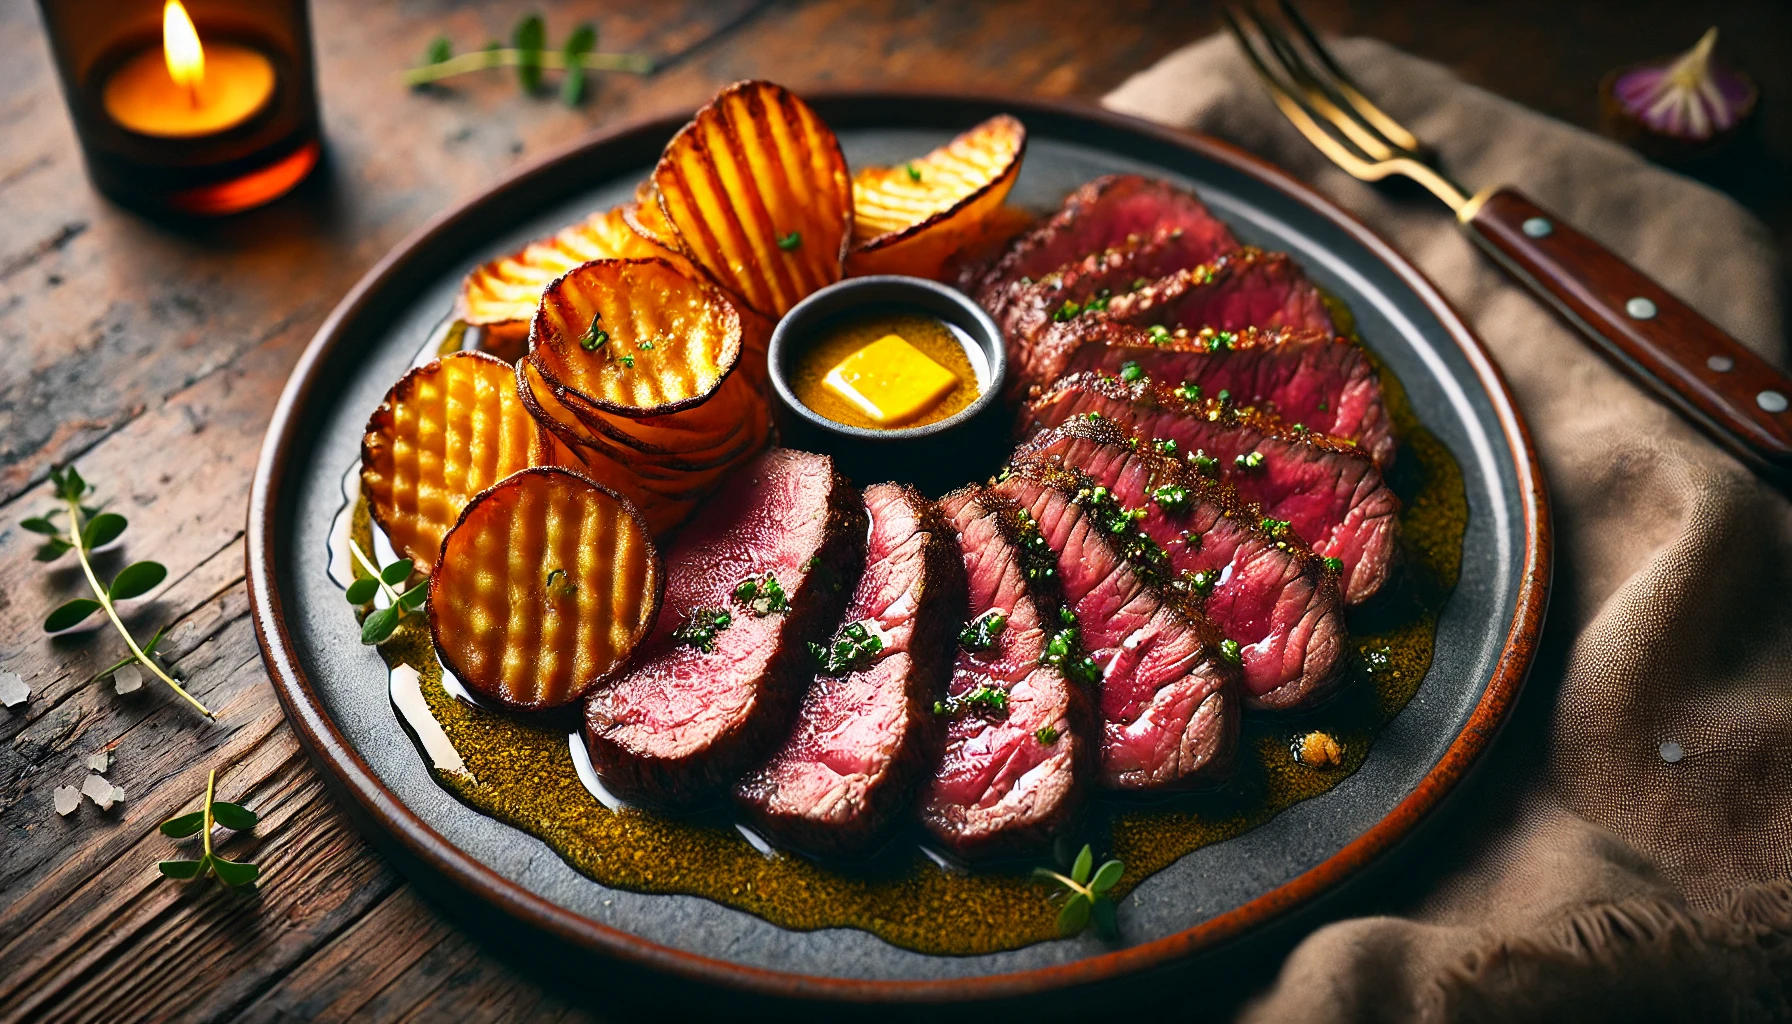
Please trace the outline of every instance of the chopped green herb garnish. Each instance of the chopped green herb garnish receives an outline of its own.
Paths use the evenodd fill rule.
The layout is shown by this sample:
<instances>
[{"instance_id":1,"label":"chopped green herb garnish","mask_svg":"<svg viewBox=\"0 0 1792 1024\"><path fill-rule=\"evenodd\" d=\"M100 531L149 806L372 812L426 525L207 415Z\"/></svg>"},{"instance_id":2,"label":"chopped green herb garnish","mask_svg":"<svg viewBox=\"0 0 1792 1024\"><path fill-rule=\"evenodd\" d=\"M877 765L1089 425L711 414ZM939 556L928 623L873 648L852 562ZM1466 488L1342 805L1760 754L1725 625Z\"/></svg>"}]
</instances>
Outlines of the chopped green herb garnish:
<instances>
[{"instance_id":1,"label":"chopped green herb garnish","mask_svg":"<svg viewBox=\"0 0 1792 1024\"><path fill-rule=\"evenodd\" d=\"M1054 322L1064 322L1076 317L1081 310L1080 306L1072 300L1067 300L1054 312L1053 317Z\"/></svg>"},{"instance_id":2,"label":"chopped green herb garnish","mask_svg":"<svg viewBox=\"0 0 1792 1024\"><path fill-rule=\"evenodd\" d=\"M1272 538L1282 538L1287 534L1292 523L1287 520L1279 520L1265 516L1260 522L1260 529Z\"/></svg>"},{"instance_id":3,"label":"chopped green herb garnish","mask_svg":"<svg viewBox=\"0 0 1792 1024\"><path fill-rule=\"evenodd\" d=\"M1160 486L1153 491L1152 498L1166 512L1180 512L1186 509L1188 505L1188 495L1186 489L1180 485L1170 484Z\"/></svg>"},{"instance_id":4,"label":"chopped green herb garnish","mask_svg":"<svg viewBox=\"0 0 1792 1024\"><path fill-rule=\"evenodd\" d=\"M1159 454L1169 456L1174 456L1178 449L1177 443L1172 439L1156 439L1153 443L1155 451Z\"/></svg>"},{"instance_id":5,"label":"chopped green herb garnish","mask_svg":"<svg viewBox=\"0 0 1792 1024\"><path fill-rule=\"evenodd\" d=\"M1242 663L1240 646L1237 641L1228 638L1221 640L1218 646L1220 656L1225 660L1235 665Z\"/></svg>"},{"instance_id":6,"label":"chopped green herb garnish","mask_svg":"<svg viewBox=\"0 0 1792 1024\"><path fill-rule=\"evenodd\" d=\"M1231 400L1231 396L1229 390L1223 389L1218 392L1216 398L1222 404L1227 403Z\"/></svg>"},{"instance_id":7,"label":"chopped green herb garnish","mask_svg":"<svg viewBox=\"0 0 1792 1024\"><path fill-rule=\"evenodd\" d=\"M732 614L725 609L698 608L692 612L686 620L673 630L672 636L675 642L695 648L706 653L713 652L716 636L732 624Z\"/></svg>"},{"instance_id":8,"label":"chopped green herb garnish","mask_svg":"<svg viewBox=\"0 0 1792 1024\"><path fill-rule=\"evenodd\" d=\"M1235 465L1241 469L1249 470L1261 467L1264 462L1264 457L1260 451L1253 451L1247 454L1242 454L1235 457Z\"/></svg>"},{"instance_id":9,"label":"chopped green herb garnish","mask_svg":"<svg viewBox=\"0 0 1792 1024\"><path fill-rule=\"evenodd\" d=\"M1092 657L1082 653L1080 645L1080 633L1074 626L1060 631L1050 638L1040 659L1041 663L1058 669L1064 677L1087 686L1096 684L1100 678L1099 668Z\"/></svg>"},{"instance_id":10,"label":"chopped green herb garnish","mask_svg":"<svg viewBox=\"0 0 1792 1024\"><path fill-rule=\"evenodd\" d=\"M1138 363L1134 361L1126 361L1121 366L1119 375L1121 380L1130 383L1138 381L1143 377L1144 373Z\"/></svg>"},{"instance_id":11,"label":"chopped green herb garnish","mask_svg":"<svg viewBox=\"0 0 1792 1024\"><path fill-rule=\"evenodd\" d=\"M807 646L821 673L831 676L841 676L862 667L884 649L883 640L869 629L863 621L856 621L845 626L827 646L812 643Z\"/></svg>"},{"instance_id":12,"label":"chopped green herb garnish","mask_svg":"<svg viewBox=\"0 0 1792 1024\"><path fill-rule=\"evenodd\" d=\"M635 359L633 355L627 354L623 354L619 360L625 368L632 368L635 363Z\"/></svg>"},{"instance_id":13,"label":"chopped green herb garnish","mask_svg":"<svg viewBox=\"0 0 1792 1024\"><path fill-rule=\"evenodd\" d=\"M905 163L904 168L911 182L920 182L922 179L922 175L919 169L912 163Z\"/></svg>"},{"instance_id":14,"label":"chopped green herb garnish","mask_svg":"<svg viewBox=\"0 0 1792 1024\"><path fill-rule=\"evenodd\" d=\"M572 582L567 571L562 568L556 568L549 572L546 579L546 592L550 598L554 598L573 595L577 592L577 584Z\"/></svg>"},{"instance_id":15,"label":"chopped green herb garnish","mask_svg":"<svg viewBox=\"0 0 1792 1024\"><path fill-rule=\"evenodd\" d=\"M1061 623L1068 626L1073 626L1077 624L1078 618L1075 612L1067 606L1061 606L1059 610L1059 618Z\"/></svg>"},{"instance_id":16,"label":"chopped green herb garnish","mask_svg":"<svg viewBox=\"0 0 1792 1024\"><path fill-rule=\"evenodd\" d=\"M800 247L802 241L800 232L793 231L788 234L779 238L777 244L780 249L787 252L793 251Z\"/></svg>"},{"instance_id":17,"label":"chopped green herb garnish","mask_svg":"<svg viewBox=\"0 0 1792 1024\"><path fill-rule=\"evenodd\" d=\"M982 683L969 691L941 702L936 701L933 707L934 713L938 715L956 716L967 711L982 711L1005 715L1010 701L1006 691Z\"/></svg>"},{"instance_id":18,"label":"chopped green herb garnish","mask_svg":"<svg viewBox=\"0 0 1792 1024\"><path fill-rule=\"evenodd\" d=\"M1218 581L1219 572L1211 570L1203 570L1190 573L1185 571L1183 577L1187 584L1199 594L1205 596L1210 593Z\"/></svg>"},{"instance_id":19,"label":"chopped green herb garnish","mask_svg":"<svg viewBox=\"0 0 1792 1024\"><path fill-rule=\"evenodd\" d=\"M763 617L769 614L784 612L788 609L788 597L783 587L773 574L769 572L761 576L744 578L733 591L734 600L756 616Z\"/></svg>"},{"instance_id":20,"label":"chopped green herb garnish","mask_svg":"<svg viewBox=\"0 0 1792 1024\"><path fill-rule=\"evenodd\" d=\"M654 350L656 346L652 341L643 341L637 344L638 350Z\"/></svg>"},{"instance_id":21,"label":"chopped green herb garnish","mask_svg":"<svg viewBox=\"0 0 1792 1024\"><path fill-rule=\"evenodd\" d=\"M1175 396L1182 401L1191 403L1198 402L1202 399L1202 390L1199 385L1184 381L1174 389Z\"/></svg>"},{"instance_id":22,"label":"chopped green herb garnish","mask_svg":"<svg viewBox=\"0 0 1792 1024\"><path fill-rule=\"evenodd\" d=\"M1150 283L1148 279L1140 277L1134 279L1131 284L1130 290L1135 292L1144 288Z\"/></svg>"},{"instance_id":23,"label":"chopped green herb garnish","mask_svg":"<svg viewBox=\"0 0 1792 1024\"><path fill-rule=\"evenodd\" d=\"M602 347L610 340L606 331L602 330L599 325L601 318L601 314L594 314L593 318L586 331L579 337L578 342L581 348L589 352L593 352Z\"/></svg>"},{"instance_id":24,"label":"chopped green herb garnish","mask_svg":"<svg viewBox=\"0 0 1792 1024\"><path fill-rule=\"evenodd\" d=\"M1160 346L1168 342L1171 338L1171 334L1167 328L1161 325L1152 325L1147 329L1153 344Z\"/></svg>"},{"instance_id":25,"label":"chopped green herb garnish","mask_svg":"<svg viewBox=\"0 0 1792 1024\"><path fill-rule=\"evenodd\" d=\"M991 609L970 622L959 633L959 642L966 650L979 651L988 650L995 646L998 638L1005 629L1008 622L1008 616L999 609Z\"/></svg>"},{"instance_id":26,"label":"chopped green herb garnish","mask_svg":"<svg viewBox=\"0 0 1792 1024\"><path fill-rule=\"evenodd\" d=\"M1060 733L1055 727L1048 725L1035 731L1035 736L1037 740L1041 745L1048 746L1054 744L1059 737Z\"/></svg>"},{"instance_id":27,"label":"chopped green herb garnish","mask_svg":"<svg viewBox=\"0 0 1792 1024\"><path fill-rule=\"evenodd\" d=\"M1334 574L1341 573L1344 566L1342 559L1334 557L1326 557L1323 560L1325 567Z\"/></svg>"}]
</instances>

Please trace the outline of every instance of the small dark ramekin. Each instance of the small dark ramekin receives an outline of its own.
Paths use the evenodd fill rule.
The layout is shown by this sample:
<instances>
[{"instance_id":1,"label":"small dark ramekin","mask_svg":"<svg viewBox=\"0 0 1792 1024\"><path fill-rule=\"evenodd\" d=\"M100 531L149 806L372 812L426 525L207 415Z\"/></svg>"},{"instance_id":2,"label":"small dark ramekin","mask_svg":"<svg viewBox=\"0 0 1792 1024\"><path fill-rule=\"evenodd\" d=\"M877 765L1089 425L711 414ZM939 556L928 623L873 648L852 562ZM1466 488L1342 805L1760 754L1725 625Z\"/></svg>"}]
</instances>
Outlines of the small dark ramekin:
<instances>
[{"instance_id":1,"label":"small dark ramekin","mask_svg":"<svg viewBox=\"0 0 1792 1024\"><path fill-rule=\"evenodd\" d=\"M848 278L815 292L790 310L774 330L768 348L769 375L779 402L779 427L785 446L830 454L847 477L862 485L887 479L912 484L934 496L993 473L1010 448L1002 394L1007 370L1005 346L999 328L987 313L961 292L931 280L894 275ZM956 328L980 350L989 372L981 394L966 408L945 419L920 426L882 430L840 424L808 408L796 396L788 380L798 353L835 319L879 308L909 308L930 315Z\"/></svg>"}]
</instances>

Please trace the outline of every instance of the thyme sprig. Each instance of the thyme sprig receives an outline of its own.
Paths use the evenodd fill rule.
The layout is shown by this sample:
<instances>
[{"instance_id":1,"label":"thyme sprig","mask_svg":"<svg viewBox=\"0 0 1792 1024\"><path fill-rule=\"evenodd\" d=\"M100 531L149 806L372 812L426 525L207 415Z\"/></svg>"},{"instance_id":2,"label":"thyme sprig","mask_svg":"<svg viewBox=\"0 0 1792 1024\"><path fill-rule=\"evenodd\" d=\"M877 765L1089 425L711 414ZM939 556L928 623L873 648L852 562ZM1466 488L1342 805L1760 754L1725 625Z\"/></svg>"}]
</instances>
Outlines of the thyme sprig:
<instances>
[{"instance_id":1,"label":"thyme sprig","mask_svg":"<svg viewBox=\"0 0 1792 1024\"><path fill-rule=\"evenodd\" d=\"M589 22L578 24L559 49L548 48L545 24L540 16L532 13L519 21L512 30L512 46L506 47L494 39L480 50L455 55L453 41L442 35L431 40L426 51L424 63L402 73L404 84L416 88L464 74L501 67L514 67L523 90L532 94L541 91L544 70L562 72L560 98L567 106L576 106L584 99L589 72L650 73L654 68L653 59L643 54L597 53L598 29Z\"/></svg>"},{"instance_id":2,"label":"thyme sprig","mask_svg":"<svg viewBox=\"0 0 1792 1024\"><path fill-rule=\"evenodd\" d=\"M1080 934L1093 919L1102 938L1112 939L1117 933L1114 903L1106 895L1123 875L1124 867L1120 860L1109 859L1096 868L1093 863L1092 847L1085 845L1075 859L1068 876L1047 868L1034 868L1035 877L1058 883L1068 896L1060 911L1057 921L1060 934L1066 937Z\"/></svg>"},{"instance_id":3,"label":"thyme sprig","mask_svg":"<svg viewBox=\"0 0 1792 1024\"><path fill-rule=\"evenodd\" d=\"M159 628L147 645L139 646L123 623L116 608L117 602L138 598L158 586L168 575L164 564L146 560L128 564L103 586L92 566L90 552L117 541L129 524L124 516L84 503L95 490L72 465L51 469L50 478L62 508L48 514L23 520L20 526L47 538L34 555L38 561L51 562L71 551L75 554L94 597L72 599L54 609L44 621L45 632L56 633L71 629L101 610L126 643L131 655L96 675L96 679L137 661L210 720L216 717L151 657L165 630ZM66 516L67 530L62 529L50 518L60 512Z\"/></svg>"},{"instance_id":4,"label":"thyme sprig","mask_svg":"<svg viewBox=\"0 0 1792 1024\"><path fill-rule=\"evenodd\" d=\"M362 550L356 541L351 538L348 543L353 557L369 575L358 578L347 587L345 596L349 603L358 607L368 605L382 591L388 598L387 606L369 611L362 620L361 640L364 644L377 645L389 639L405 615L416 612L423 605L427 595L427 579L401 591L395 588L407 581L413 572L414 564L411 559L400 559L383 567L377 566Z\"/></svg>"},{"instance_id":5,"label":"thyme sprig","mask_svg":"<svg viewBox=\"0 0 1792 1024\"><path fill-rule=\"evenodd\" d=\"M208 779L201 809L171 818L161 824L160 831L169 838L186 838L198 833L202 835L202 856L196 860L171 860L158 862L158 868L165 877L180 880L190 880L211 874L227 887L237 887L252 884L259 876L258 865L232 861L214 852L212 838L214 823L235 831L243 831L253 827L259 818L255 813L235 803L214 800L216 770L208 771Z\"/></svg>"}]
</instances>

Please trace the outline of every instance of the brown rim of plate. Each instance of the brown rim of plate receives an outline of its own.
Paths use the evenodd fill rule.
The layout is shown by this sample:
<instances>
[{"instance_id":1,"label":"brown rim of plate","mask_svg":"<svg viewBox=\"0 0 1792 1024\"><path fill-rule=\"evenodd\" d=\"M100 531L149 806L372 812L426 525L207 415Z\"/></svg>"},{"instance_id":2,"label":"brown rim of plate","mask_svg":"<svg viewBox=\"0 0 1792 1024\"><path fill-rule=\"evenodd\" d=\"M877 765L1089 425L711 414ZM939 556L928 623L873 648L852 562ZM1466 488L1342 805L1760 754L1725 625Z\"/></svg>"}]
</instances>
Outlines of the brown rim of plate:
<instances>
[{"instance_id":1,"label":"brown rim of plate","mask_svg":"<svg viewBox=\"0 0 1792 1024\"><path fill-rule=\"evenodd\" d=\"M252 483L246 530L247 589L256 633L274 688L296 733L358 820L372 820L397 849L477 901L477 909L498 913L574 946L650 970L773 996L815 1000L945 1002L1015 997L1111 980L1206 952L1297 910L1365 868L1409 833L1460 782L1500 729L1530 670L1546 612L1553 548L1545 480L1530 434L1502 375L1477 337L1438 289L1371 229L1289 174L1229 143L1071 101L938 90L812 90L805 99L818 109L864 105L900 111L905 124L922 112L952 124L969 112L973 124L995 112L1077 121L1185 152L1253 177L1307 208L1366 248L1420 298L1459 346L1490 402L1510 450L1526 544L1511 625L1486 690L1436 765L1386 816L1327 860L1243 905L1173 935L1064 964L1002 974L956 979L892 980L813 976L747 966L666 946L599 923L527 891L450 843L384 786L325 713L287 632L271 544L284 499L280 486L301 425L299 413L319 384L318 369L341 342L343 326L362 312L391 280L406 281L418 255L495 197L523 194L568 163L608 148L669 139L690 114L661 115L620 124L541 157L417 229L369 270L327 317L298 361L274 411Z\"/></svg>"}]
</instances>

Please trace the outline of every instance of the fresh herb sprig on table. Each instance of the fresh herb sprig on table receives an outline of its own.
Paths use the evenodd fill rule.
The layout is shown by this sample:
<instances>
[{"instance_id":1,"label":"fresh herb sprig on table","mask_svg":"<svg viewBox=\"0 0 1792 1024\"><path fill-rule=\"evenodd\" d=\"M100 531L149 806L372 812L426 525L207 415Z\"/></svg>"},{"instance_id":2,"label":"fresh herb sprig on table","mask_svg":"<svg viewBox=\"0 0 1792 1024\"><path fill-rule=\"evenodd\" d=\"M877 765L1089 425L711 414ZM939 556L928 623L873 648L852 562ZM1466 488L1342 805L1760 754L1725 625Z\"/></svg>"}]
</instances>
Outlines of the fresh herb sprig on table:
<instances>
[{"instance_id":1,"label":"fresh herb sprig on table","mask_svg":"<svg viewBox=\"0 0 1792 1024\"><path fill-rule=\"evenodd\" d=\"M115 603L143 596L166 579L166 567L155 561L139 561L127 565L103 586L93 568L90 553L119 539L129 523L124 516L84 503L95 490L72 465L53 469L49 475L55 492L63 507L46 515L22 520L21 527L47 538L36 552L36 559L47 563L74 551L94 597L69 600L51 612L44 622L45 632L56 633L75 627L100 610L124 639L131 654L95 676L99 678L137 661L207 718L215 716L151 657L165 630L159 628L147 645L139 646L121 620ZM68 529L58 526L52 516L63 515Z\"/></svg>"},{"instance_id":2,"label":"fresh herb sprig on table","mask_svg":"<svg viewBox=\"0 0 1792 1024\"><path fill-rule=\"evenodd\" d=\"M177 839L202 833L202 856L196 860L158 861L158 868L165 877L180 880L201 878L210 873L226 886L232 888L252 884L259 876L258 865L232 861L215 853L212 844L212 828L215 823L235 831L244 831L254 826L259 818L255 813L235 803L214 800L216 770L209 772L203 803L200 810L174 817L161 824L160 831L166 836Z\"/></svg>"},{"instance_id":3,"label":"fresh herb sprig on table","mask_svg":"<svg viewBox=\"0 0 1792 1024\"><path fill-rule=\"evenodd\" d=\"M1094 868L1092 848L1086 844L1075 859L1069 876L1046 868L1035 868L1034 876L1059 883L1068 896L1060 911L1057 923L1061 935L1068 937L1081 933L1093 918L1098 932L1103 938L1112 939L1117 933L1114 904L1106 895L1120 879L1124 871L1122 861L1111 859Z\"/></svg>"},{"instance_id":4,"label":"fresh herb sprig on table","mask_svg":"<svg viewBox=\"0 0 1792 1024\"><path fill-rule=\"evenodd\" d=\"M580 23L559 49L548 48L545 24L539 15L529 15L520 20L512 30L512 45L506 48L494 39L480 50L456 55L452 41L444 35L431 40L422 65L404 71L403 80L410 87L420 87L460 75L498 67L514 67L523 90L531 94L541 91L543 70L563 72L559 96L567 106L577 106L585 96L588 73L610 71L643 74L653 71L653 61L647 55L596 53L598 37L594 24Z\"/></svg>"},{"instance_id":5,"label":"fresh herb sprig on table","mask_svg":"<svg viewBox=\"0 0 1792 1024\"><path fill-rule=\"evenodd\" d=\"M352 555L369 575L358 578L348 586L345 596L349 603L359 607L369 605L382 590L390 600L387 606L369 611L362 621L362 643L376 645L390 639L405 615L416 612L423 604L427 596L427 580L401 591L396 588L410 577L415 564L409 559L401 559L382 567L376 566L351 537L349 544Z\"/></svg>"}]
</instances>

